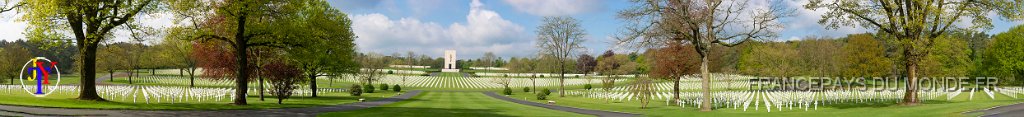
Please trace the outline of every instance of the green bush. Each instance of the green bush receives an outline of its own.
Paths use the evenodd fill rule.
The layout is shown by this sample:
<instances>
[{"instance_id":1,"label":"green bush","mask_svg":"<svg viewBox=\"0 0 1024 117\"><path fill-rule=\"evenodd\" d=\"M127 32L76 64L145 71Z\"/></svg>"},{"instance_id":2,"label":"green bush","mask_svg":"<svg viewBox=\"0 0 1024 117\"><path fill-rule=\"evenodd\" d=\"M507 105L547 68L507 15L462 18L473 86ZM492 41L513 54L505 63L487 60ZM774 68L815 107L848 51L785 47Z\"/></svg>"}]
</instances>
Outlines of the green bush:
<instances>
[{"instance_id":1,"label":"green bush","mask_svg":"<svg viewBox=\"0 0 1024 117\"><path fill-rule=\"evenodd\" d=\"M585 84L583 87L585 88L583 89L590 90L592 89L592 85L590 84Z\"/></svg>"},{"instance_id":2,"label":"green bush","mask_svg":"<svg viewBox=\"0 0 1024 117\"><path fill-rule=\"evenodd\" d=\"M528 87L524 87L523 91L526 92L530 92L530 88Z\"/></svg>"},{"instance_id":3,"label":"green bush","mask_svg":"<svg viewBox=\"0 0 1024 117\"><path fill-rule=\"evenodd\" d=\"M361 86L356 84L354 84L350 87L349 92L352 96L361 96L362 92Z\"/></svg>"},{"instance_id":4,"label":"green bush","mask_svg":"<svg viewBox=\"0 0 1024 117\"><path fill-rule=\"evenodd\" d=\"M401 87L400 86L396 84L396 85L393 86L392 90L396 92L400 92L401 91Z\"/></svg>"},{"instance_id":5,"label":"green bush","mask_svg":"<svg viewBox=\"0 0 1024 117\"><path fill-rule=\"evenodd\" d=\"M505 87L503 91L503 94L506 95L512 95L512 91L511 88L507 87Z\"/></svg>"},{"instance_id":6,"label":"green bush","mask_svg":"<svg viewBox=\"0 0 1024 117\"><path fill-rule=\"evenodd\" d=\"M546 98L547 94L543 93L537 93L537 98L536 96L537 100L546 100Z\"/></svg>"},{"instance_id":7,"label":"green bush","mask_svg":"<svg viewBox=\"0 0 1024 117\"><path fill-rule=\"evenodd\" d=\"M544 75L540 75L539 77L544 78L545 76Z\"/></svg>"},{"instance_id":8,"label":"green bush","mask_svg":"<svg viewBox=\"0 0 1024 117\"><path fill-rule=\"evenodd\" d=\"M551 91L547 88L543 88L545 89L541 90L541 93L545 95L546 97L546 95L550 95Z\"/></svg>"},{"instance_id":9,"label":"green bush","mask_svg":"<svg viewBox=\"0 0 1024 117\"><path fill-rule=\"evenodd\" d=\"M389 85L387 84L381 84L380 87L381 90L387 91L389 87Z\"/></svg>"},{"instance_id":10,"label":"green bush","mask_svg":"<svg viewBox=\"0 0 1024 117\"><path fill-rule=\"evenodd\" d=\"M386 74L394 74L394 72L390 70L386 72L388 73Z\"/></svg>"},{"instance_id":11,"label":"green bush","mask_svg":"<svg viewBox=\"0 0 1024 117\"><path fill-rule=\"evenodd\" d=\"M374 87L373 85L369 84L365 85L364 85L363 89L363 93L374 93L375 88Z\"/></svg>"}]
</instances>

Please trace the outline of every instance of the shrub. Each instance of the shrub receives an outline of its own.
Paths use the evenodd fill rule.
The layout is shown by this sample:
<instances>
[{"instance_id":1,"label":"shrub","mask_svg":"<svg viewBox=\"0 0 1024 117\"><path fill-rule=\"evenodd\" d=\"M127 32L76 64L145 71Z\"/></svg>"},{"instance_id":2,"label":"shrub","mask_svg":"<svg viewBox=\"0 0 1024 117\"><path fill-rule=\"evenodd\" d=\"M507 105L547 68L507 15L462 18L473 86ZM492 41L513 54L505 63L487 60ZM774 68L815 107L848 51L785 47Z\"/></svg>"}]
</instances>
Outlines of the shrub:
<instances>
[{"instance_id":1,"label":"shrub","mask_svg":"<svg viewBox=\"0 0 1024 117\"><path fill-rule=\"evenodd\" d=\"M583 89L590 90L592 89L592 85L590 84L585 84L583 87L585 88Z\"/></svg>"},{"instance_id":2,"label":"shrub","mask_svg":"<svg viewBox=\"0 0 1024 117\"><path fill-rule=\"evenodd\" d=\"M545 76L544 75L540 75L539 77L544 78Z\"/></svg>"},{"instance_id":3,"label":"shrub","mask_svg":"<svg viewBox=\"0 0 1024 117\"><path fill-rule=\"evenodd\" d=\"M507 87L505 87L503 91L503 94L506 95L512 95L512 91L511 88Z\"/></svg>"},{"instance_id":4,"label":"shrub","mask_svg":"<svg viewBox=\"0 0 1024 117\"><path fill-rule=\"evenodd\" d=\"M401 91L401 87L400 86L396 84L396 85L393 86L392 90L396 92L400 92Z\"/></svg>"},{"instance_id":5,"label":"shrub","mask_svg":"<svg viewBox=\"0 0 1024 117\"><path fill-rule=\"evenodd\" d=\"M394 72L390 70L386 72L388 73L386 74L394 74Z\"/></svg>"},{"instance_id":6,"label":"shrub","mask_svg":"<svg viewBox=\"0 0 1024 117\"><path fill-rule=\"evenodd\" d=\"M364 85L363 89L363 93L374 93L375 88L374 87L373 85L369 84L365 85Z\"/></svg>"},{"instance_id":7,"label":"shrub","mask_svg":"<svg viewBox=\"0 0 1024 117\"><path fill-rule=\"evenodd\" d=\"M386 90L384 91L388 90L389 86L388 84L381 84L380 87L381 90Z\"/></svg>"},{"instance_id":8,"label":"shrub","mask_svg":"<svg viewBox=\"0 0 1024 117\"><path fill-rule=\"evenodd\" d=\"M528 87L524 87L523 91L526 92L530 92L530 88Z\"/></svg>"},{"instance_id":9,"label":"shrub","mask_svg":"<svg viewBox=\"0 0 1024 117\"><path fill-rule=\"evenodd\" d=\"M543 88L545 89L541 90L541 93L546 95L550 95L551 91L547 88Z\"/></svg>"},{"instance_id":10,"label":"shrub","mask_svg":"<svg viewBox=\"0 0 1024 117\"><path fill-rule=\"evenodd\" d=\"M350 87L349 92L352 96L361 96L362 92L361 86L356 84L354 84Z\"/></svg>"},{"instance_id":11,"label":"shrub","mask_svg":"<svg viewBox=\"0 0 1024 117\"><path fill-rule=\"evenodd\" d=\"M536 96L537 100L546 100L546 98L547 94L543 93L537 93L537 98Z\"/></svg>"}]
</instances>

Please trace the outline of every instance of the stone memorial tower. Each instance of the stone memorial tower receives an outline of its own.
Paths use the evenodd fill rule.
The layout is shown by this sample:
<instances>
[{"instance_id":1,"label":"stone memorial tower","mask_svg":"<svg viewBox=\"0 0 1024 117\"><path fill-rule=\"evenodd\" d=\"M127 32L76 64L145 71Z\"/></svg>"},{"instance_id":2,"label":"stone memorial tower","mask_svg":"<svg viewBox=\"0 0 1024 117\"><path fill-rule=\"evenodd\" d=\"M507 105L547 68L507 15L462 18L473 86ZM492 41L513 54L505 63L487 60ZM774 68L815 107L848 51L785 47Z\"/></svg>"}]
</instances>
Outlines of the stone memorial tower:
<instances>
[{"instance_id":1,"label":"stone memorial tower","mask_svg":"<svg viewBox=\"0 0 1024 117\"><path fill-rule=\"evenodd\" d=\"M442 67L442 72L459 72L459 70L456 65L457 58L456 57L456 51L454 50L445 50L444 53L444 64Z\"/></svg>"}]
</instances>

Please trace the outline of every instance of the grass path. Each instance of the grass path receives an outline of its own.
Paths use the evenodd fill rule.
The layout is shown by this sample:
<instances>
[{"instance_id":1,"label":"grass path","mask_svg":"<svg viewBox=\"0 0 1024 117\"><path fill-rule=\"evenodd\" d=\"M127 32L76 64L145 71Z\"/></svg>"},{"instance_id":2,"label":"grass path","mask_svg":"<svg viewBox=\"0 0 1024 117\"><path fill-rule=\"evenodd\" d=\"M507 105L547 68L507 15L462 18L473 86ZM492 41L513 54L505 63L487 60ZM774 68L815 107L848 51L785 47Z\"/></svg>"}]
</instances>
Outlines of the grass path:
<instances>
[{"instance_id":1,"label":"grass path","mask_svg":"<svg viewBox=\"0 0 1024 117\"><path fill-rule=\"evenodd\" d=\"M424 93L411 99L397 103L362 110L339 112L326 113L318 116L351 116L374 117L391 117L414 116L420 117L425 116L468 116L495 117L518 116L552 116L565 117L570 116L574 117L581 116L590 116L579 114L523 105L492 98L478 92L424 92Z\"/></svg>"}]
</instances>

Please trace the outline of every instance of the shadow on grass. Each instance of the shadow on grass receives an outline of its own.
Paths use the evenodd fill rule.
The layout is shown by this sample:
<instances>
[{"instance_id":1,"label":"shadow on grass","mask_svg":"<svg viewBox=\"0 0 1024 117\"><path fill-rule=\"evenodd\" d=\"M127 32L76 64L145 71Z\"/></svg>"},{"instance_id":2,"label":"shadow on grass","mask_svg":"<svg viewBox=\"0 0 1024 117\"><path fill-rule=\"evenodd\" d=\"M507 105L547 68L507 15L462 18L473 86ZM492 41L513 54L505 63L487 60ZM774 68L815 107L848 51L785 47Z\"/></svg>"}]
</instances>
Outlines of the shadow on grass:
<instances>
[{"instance_id":1,"label":"shadow on grass","mask_svg":"<svg viewBox=\"0 0 1024 117\"><path fill-rule=\"evenodd\" d=\"M434 108L406 107L375 107L368 109L354 111L350 111L334 113L328 113L320 115L319 116L337 117L342 116L351 116L374 117L432 117L436 116L451 117L514 117L510 115L505 115L499 114L500 111L493 109L456 109Z\"/></svg>"}]
</instances>

